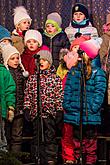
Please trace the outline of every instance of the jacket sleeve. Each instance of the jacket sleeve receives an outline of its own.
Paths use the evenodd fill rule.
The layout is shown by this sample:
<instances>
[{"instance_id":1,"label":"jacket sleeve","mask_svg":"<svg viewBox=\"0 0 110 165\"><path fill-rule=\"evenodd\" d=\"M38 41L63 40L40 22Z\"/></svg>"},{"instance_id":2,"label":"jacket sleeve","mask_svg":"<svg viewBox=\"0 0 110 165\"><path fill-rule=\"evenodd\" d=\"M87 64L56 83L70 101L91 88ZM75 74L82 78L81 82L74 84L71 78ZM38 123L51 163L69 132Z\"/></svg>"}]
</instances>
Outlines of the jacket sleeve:
<instances>
[{"instance_id":1,"label":"jacket sleeve","mask_svg":"<svg viewBox=\"0 0 110 165\"><path fill-rule=\"evenodd\" d=\"M107 81L106 83L106 77L105 72L101 69L99 69L96 74L95 76L94 83L95 81L94 85L95 83L95 88L93 98L91 105L91 110L92 108L93 113L97 113L98 111L99 110L100 110L102 103L103 103L106 89L106 85Z\"/></svg>"},{"instance_id":2,"label":"jacket sleeve","mask_svg":"<svg viewBox=\"0 0 110 165\"><path fill-rule=\"evenodd\" d=\"M69 49L70 47L70 42L65 32L64 31L63 40L63 48L65 48Z\"/></svg>"},{"instance_id":3,"label":"jacket sleeve","mask_svg":"<svg viewBox=\"0 0 110 165\"><path fill-rule=\"evenodd\" d=\"M15 99L16 89L16 85L14 80L12 76L8 70L7 69L5 73L4 71L5 76L3 77L5 77L4 81L5 91L5 97L7 105L7 107L11 106L15 108L15 104L16 98Z\"/></svg>"},{"instance_id":4,"label":"jacket sleeve","mask_svg":"<svg viewBox=\"0 0 110 165\"><path fill-rule=\"evenodd\" d=\"M66 83L64 91L64 96L63 103L63 107L65 111L70 111L71 109L71 100L70 100L72 97L72 93L71 80L71 74L69 71L66 81Z\"/></svg>"}]
</instances>

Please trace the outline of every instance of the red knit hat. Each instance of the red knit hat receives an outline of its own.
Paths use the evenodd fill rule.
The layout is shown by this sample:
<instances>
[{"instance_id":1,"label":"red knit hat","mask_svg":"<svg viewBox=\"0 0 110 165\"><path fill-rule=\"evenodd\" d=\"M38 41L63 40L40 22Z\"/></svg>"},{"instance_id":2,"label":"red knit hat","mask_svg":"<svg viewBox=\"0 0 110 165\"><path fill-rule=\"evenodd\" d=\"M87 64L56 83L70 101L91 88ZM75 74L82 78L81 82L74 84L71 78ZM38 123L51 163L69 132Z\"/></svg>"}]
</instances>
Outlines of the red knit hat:
<instances>
[{"instance_id":1,"label":"red knit hat","mask_svg":"<svg viewBox=\"0 0 110 165\"><path fill-rule=\"evenodd\" d=\"M72 43L71 42L70 50L72 50L72 49L75 45L79 45L83 42L90 39L90 36L84 35L82 35L78 38L74 39Z\"/></svg>"}]
</instances>

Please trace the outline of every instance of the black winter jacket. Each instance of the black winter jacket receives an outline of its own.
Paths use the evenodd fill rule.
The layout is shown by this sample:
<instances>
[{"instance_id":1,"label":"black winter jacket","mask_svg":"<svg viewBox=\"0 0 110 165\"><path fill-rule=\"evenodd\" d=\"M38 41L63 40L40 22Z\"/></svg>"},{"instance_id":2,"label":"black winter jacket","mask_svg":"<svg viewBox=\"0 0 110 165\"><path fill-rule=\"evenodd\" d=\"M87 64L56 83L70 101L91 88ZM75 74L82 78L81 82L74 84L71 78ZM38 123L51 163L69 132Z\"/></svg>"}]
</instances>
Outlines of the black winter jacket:
<instances>
[{"instance_id":1,"label":"black winter jacket","mask_svg":"<svg viewBox=\"0 0 110 165\"><path fill-rule=\"evenodd\" d=\"M70 47L70 43L68 38L65 32L63 31L62 31L54 36L55 37L50 37L46 35L44 31L40 29L39 31L41 32L43 39L43 45L45 45L49 47L52 53L53 63L54 67L55 65L56 70L59 65L59 53L62 48L66 48L69 49Z\"/></svg>"}]
</instances>

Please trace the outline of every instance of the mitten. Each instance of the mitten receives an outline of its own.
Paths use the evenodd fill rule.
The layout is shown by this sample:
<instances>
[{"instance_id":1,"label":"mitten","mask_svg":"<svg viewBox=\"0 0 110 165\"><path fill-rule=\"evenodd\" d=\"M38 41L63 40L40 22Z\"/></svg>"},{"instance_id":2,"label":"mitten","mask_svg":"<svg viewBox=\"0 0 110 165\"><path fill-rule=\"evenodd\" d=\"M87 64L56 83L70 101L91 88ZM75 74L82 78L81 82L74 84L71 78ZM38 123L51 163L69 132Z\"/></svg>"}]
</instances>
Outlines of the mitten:
<instances>
[{"instance_id":1,"label":"mitten","mask_svg":"<svg viewBox=\"0 0 110 165\"><path fill-rule=\"evenodd\" d=\"M14 117L14 108L13 107L9 107L8 112L8 119L11 123Z\"/></svg>"}]
</instances>

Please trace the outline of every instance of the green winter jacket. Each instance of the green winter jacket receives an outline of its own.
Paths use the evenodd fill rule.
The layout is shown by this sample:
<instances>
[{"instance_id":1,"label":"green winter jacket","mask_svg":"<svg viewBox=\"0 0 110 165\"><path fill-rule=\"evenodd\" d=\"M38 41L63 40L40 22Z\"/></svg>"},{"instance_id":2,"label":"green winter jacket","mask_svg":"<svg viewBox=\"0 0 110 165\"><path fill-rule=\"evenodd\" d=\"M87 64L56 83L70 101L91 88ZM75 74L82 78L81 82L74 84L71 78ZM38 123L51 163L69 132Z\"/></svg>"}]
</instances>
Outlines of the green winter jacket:
<instances>
[{"instance_id":1,"label":"green winter jacket","mask_svg":"<svg viewBox=\"0 0 110 165\"><path fill-rule=\"evenodd\" d=\"M9 106L11 106L15 108L15 98L16 86L14 81L10 73L5 67L3 64L0 64L0 114L2 117L3 118L7 118L7 111Z\"/></svg>"}]
</instances>

